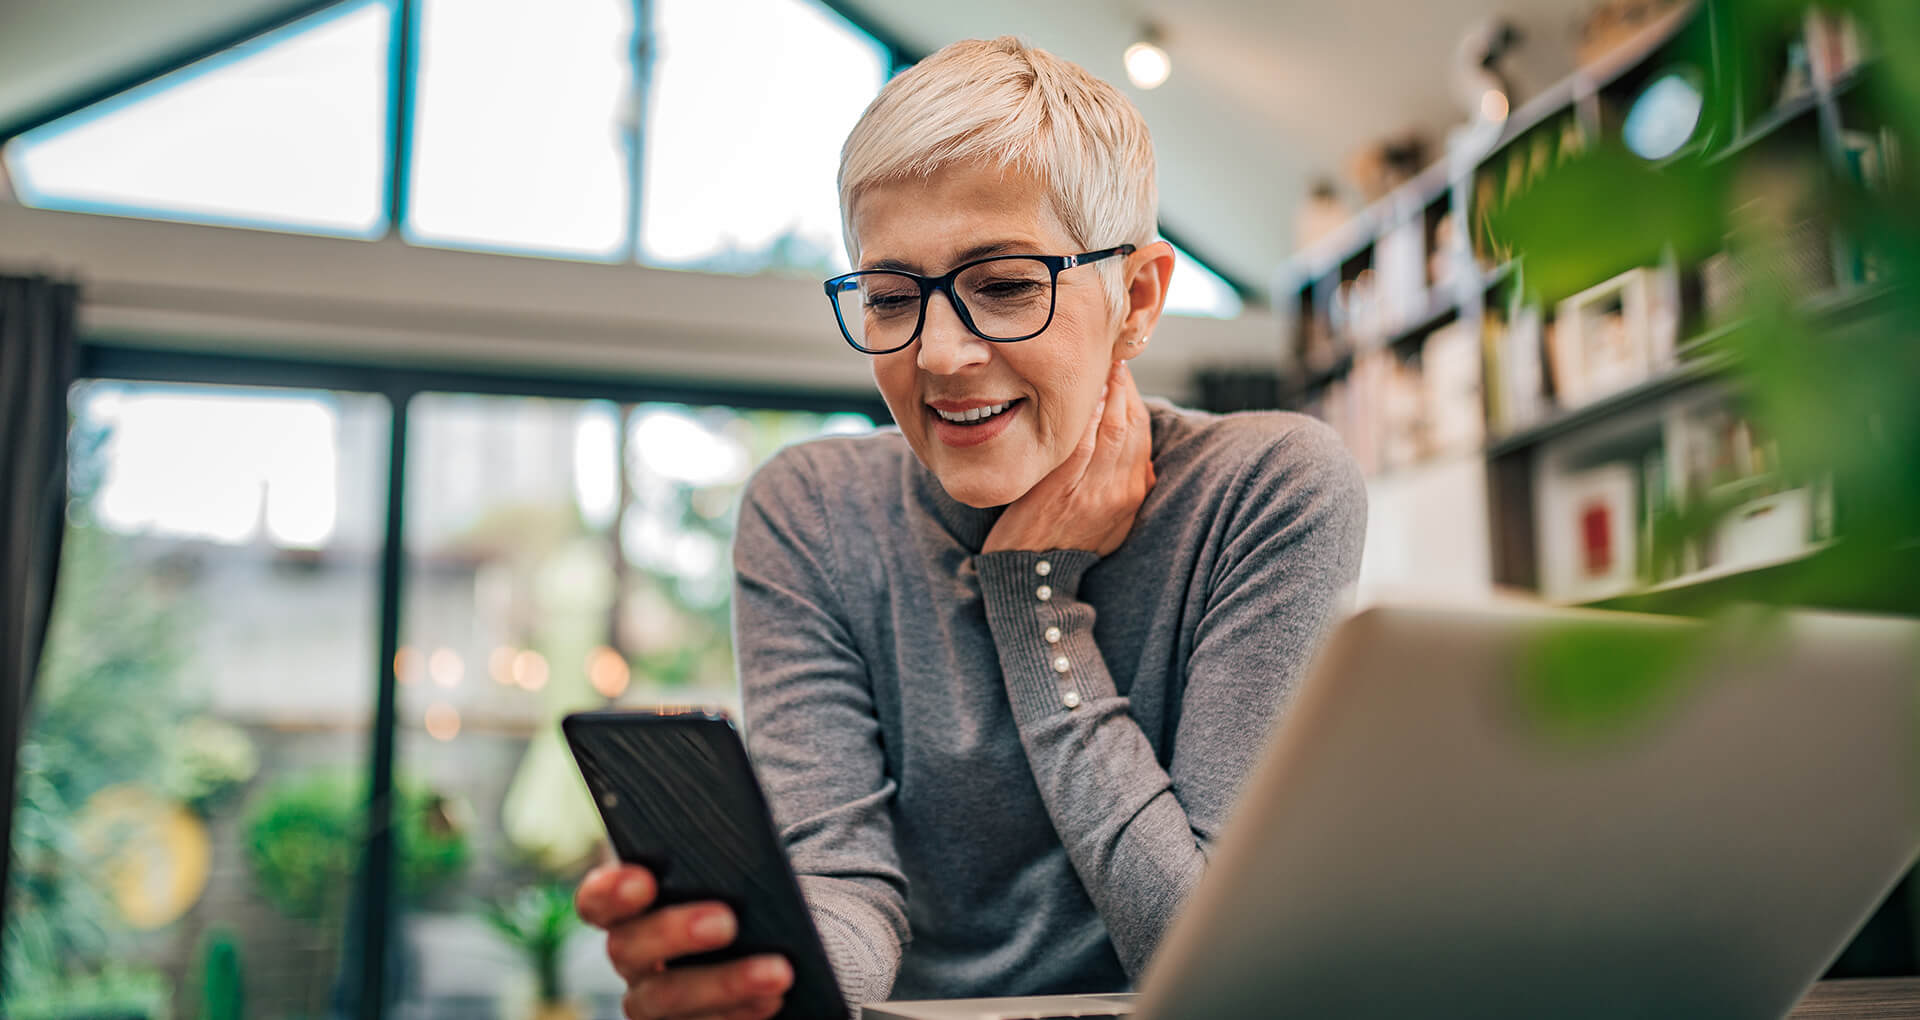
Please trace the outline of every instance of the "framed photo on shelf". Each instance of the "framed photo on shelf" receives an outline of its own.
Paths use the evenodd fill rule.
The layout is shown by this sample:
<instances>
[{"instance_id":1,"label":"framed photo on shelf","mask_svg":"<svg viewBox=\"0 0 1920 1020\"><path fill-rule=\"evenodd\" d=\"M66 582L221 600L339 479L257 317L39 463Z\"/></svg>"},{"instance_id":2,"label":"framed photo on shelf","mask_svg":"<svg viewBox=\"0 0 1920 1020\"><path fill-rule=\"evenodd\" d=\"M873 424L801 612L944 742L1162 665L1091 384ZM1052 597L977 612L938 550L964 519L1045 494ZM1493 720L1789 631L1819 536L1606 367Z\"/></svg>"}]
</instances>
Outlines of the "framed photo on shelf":
<instances>
[{"instance_id":1,"label":"framed photo on shelf","mask_svg":"<svg viewBox=\"0 0 1920 1020\"><path fill-rule=\"evenodd\" d=\"M1542 499L1545 516L1541 533L1543 595L1556 602L1575 603L1604 599L1633 589L1639 557L1636 545L1637 472L1634 465L1620 461L1550 479Z\"/></svg>"},{"instance_id":2,"label":"framed photo on shelf","mask_svg":"<svg viewBox=\"0 0 1920 1020\"><path fill-rule=\"evenodd\" d=\"M1559 302L1550 348L1551 375L1558 402L1564 408L1577 407L1646 379L1655 367L1655 305L1656 270L1636 268Z\"/></svg>"}]
</instances>

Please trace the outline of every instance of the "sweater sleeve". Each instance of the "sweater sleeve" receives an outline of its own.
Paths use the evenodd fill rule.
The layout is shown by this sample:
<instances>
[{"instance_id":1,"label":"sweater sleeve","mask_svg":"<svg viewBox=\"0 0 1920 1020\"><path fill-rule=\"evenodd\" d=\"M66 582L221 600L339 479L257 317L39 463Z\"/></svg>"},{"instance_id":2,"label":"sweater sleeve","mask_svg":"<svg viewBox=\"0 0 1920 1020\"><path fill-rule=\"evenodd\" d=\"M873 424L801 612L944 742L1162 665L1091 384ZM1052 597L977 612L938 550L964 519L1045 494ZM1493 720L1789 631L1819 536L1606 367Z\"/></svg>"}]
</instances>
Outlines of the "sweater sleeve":
<instances>
[{"instance_id":1,"label":"sweater sleeve","mask_svg":"<svg viewBox=\"0 0 1920 1020\"><path fill-rule=\"evenodd\" d=\"M817 495L795 450L789 449L766 464L749 484L740 510L734 548L735 588L733 607L735 653L742 684L748 745L786 848L848 1003L886 1000L909 936L905 910L906 882L897 857L889 811L896 785L886 771L867 669L849 633L832 570L832 538Z\"/></svg>"},{"instance_id":2,"label":"sweater sleeve","mask_svg":"<svg viewBox=\"0 0 1920 1020\"><path fill-rule=\"evenodd\" d=\"M1263 745L1276 710L1299 679L1342 592L1357 577L1365 520L1365 486L1336 436L1319 424L1302 422L1274 441L1269 430L1220 494L1196 492L1175 498L1221 499L1225 539L1210 569L1207 603L1189 660L1169 768L1163 768L1115 685L1093 637L1094 609L1078 597L1080 578L1097 560L1087 551L999 552L975 557L987 616L1023 746L1049 815L1129 974L1137 979L1178 907L1200 878L1212 842Z\"/></svg>"}]
</instances>

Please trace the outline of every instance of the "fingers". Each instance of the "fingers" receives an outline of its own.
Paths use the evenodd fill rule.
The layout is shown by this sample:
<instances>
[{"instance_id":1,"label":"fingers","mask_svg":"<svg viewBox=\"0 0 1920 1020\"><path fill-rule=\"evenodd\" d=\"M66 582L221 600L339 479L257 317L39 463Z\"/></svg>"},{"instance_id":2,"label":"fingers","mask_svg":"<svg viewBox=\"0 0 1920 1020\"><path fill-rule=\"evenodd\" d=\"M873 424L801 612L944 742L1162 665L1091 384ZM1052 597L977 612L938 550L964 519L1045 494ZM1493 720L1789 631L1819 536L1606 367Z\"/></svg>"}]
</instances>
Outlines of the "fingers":
<instances>
[{"instance_id":1,"label":"fingers","mask_svg":"<svg viewBox=\"0 0 1920 1020\"><path fill-rule=\"evenodd\" d=\"M1129 449L1122 463L1131 466L1135 477L1144 481L1144 487L1141 491L1142 496L1151 489L1155 479L1152 463L1152 446L1151 417L1129 369L1122 362L1125 389L1128 396Z\"/></svg>"},{"instance_id":2,"label":"fingers","mask_svg":"<svg viewBox=\"0 0 1920 1020\"><path fill-rule=\"evenodd\" d=\"M1088 474L1104 477L1130 477L1138 471L1137 464L1146 456L1139 438L1149 432L1149 421L1144 404L1124 361L1114 363L1104 414L1100 416L1099 435L1094 463L1088 469Z\"/></svg>"},{"instance_id":3,"label":"fingers","mask_svg":"<svg viewBox=\"0 0 1920 1020\"><path fill-rule=\"evenodd\" d=\"M663 908L620 923L609 929L606 951L616 970L625 980L632 982L659 971L666 963L678 958L723 947L731 943L738 930L732 911L722 904L703 902Z\"/></svg>"},{"instance_id":4,"label":"fingers","mask_svg":"<svg viewBox=\"0 0 1920 1020\"><path fill-rule=\"evenodd\" d=\"M642 913L651 906L657 893L657 886L651 873L641 866L616 864L595 867L582 881L576 892L575 909L585 923L605 929Z\"/></svg>"},{"instance_id":5,"label":"fingers","mask_svg":"<svg viewBox=\"0 0 1920 1020\"><path fill-rule=\"evenodd\" d=\"M633 980L623 1002L624 1013L634 1020L650 1020L654 1018L710 1016L759 1020L772 1015L780 1007L780 996L792 985L793 975L790 964L780 956L757 956L721 964L673 968Z\"/></svg>"},{"instance_id":6,"label":"fingers","mask_svg":"<svg viewBox=\"0 0 1920 1020\"><path fill-rule=\"evenodd\" d=\"M1117 402L1113 371L1110 371L1105 388L1073 452L1043 480L1042 485L1051 487L1050 492L1070 491L1080 480L1101 442L1100 434L1109 407Z\"/></svg>"}]
</instances>

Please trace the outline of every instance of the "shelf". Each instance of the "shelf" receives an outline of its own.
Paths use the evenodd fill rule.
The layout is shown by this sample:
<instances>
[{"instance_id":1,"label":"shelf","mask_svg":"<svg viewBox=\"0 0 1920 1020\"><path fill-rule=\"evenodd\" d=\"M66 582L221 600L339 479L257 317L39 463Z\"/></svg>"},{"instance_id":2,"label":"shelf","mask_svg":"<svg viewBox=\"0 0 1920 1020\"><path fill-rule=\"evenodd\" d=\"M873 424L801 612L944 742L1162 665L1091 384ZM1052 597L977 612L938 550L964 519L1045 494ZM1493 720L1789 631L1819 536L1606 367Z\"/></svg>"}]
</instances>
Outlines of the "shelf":
<instances>
[{"instance_id":1,"label":"shelf","mask_svg":"<svg viewBox=\"0 0 1920 1020\"><path fill-rule=\"evenodd\" d=\"M1867 77L1873 61L1869 60L1858 64L1841 73L1827 88L1828 94L1837 100L1856 90Z\"/></svg>"},{"instance_id":2,"label":"shelf","mask_svg":"<svg viewBox=\"0 0 1920 1020\"><path fill-rule=\"evenodd\" d=\"M1778 582L1835 544L1829 540L1794 553L1759 562L1730 567L1710 568L1650 586L1644 589L1580 604L1584 607L1646 612L1673 612L1683 607L1701 608L1733 601L1751 600L1750 592Z\"/></svg>"},{"instance_id":3,"label":"shelf","mask_svg":"<svg viewBox=\"0 0 1920 1020\"><path fill-rule=\"evenodd\" d=\"M1725 373L1731 357L1713 349L1714 345L1741 329L1744 320L1734 320L1711 328L1680 343L1676 348L1677 364L1637 384L1491 441L1486 449L1490 457L1506 456ZM1800 306L1806 317L1823 325L1831 326L1877 312L1897 292L1891 284L1878 283L1840 288L1806 299Z\"/></svg>"},{"instance_id":4,"label":"shelf","mask_svg":"<svg viewBox=\"0 0 1920 1020\"><path fill-rule=\"evenodd\" d=\"M1333 364L1321 369L1308 373L1292 391L1288 400L1289 405L1297 405L1300 399L1344 376L1351 370L1354 356L1350 350L1337 357Z\"/></svg>"},{"instance_id":5,"label":"shelf","mask_svg":"<svg viewBox=\"0 0 1920 1020\"><path fill-rule=\"evenodd\" d=\"M1388 335L1380 347L1384 349L1398 348L1416 340L1422 339L1458 316L1460 312L1459 304L1439 291L1430 298L1427 308L1420 318ZM1290 401L1296 403L1302 398L1344 376L1351 370L1355 356L1353 345L1348 343L1344 352L1329 366L1306 374L1290 393Z\"/></svg>"},{"instance_id":6,"label":"shelf","mask_svg":"<svg viewBox=\"0 0 1920 1020\"><path fill-rule=\"evenodd\" d=\"M1853 319L1878 313L1897 292L1895 286L1882 280L1873 283L1848 285L1808 298L1802 306L1808 317L1826 325L1839 325Z\"/></svg>"},{"instance_id":7,"label":"shelf","mask_svg":"<svg viewBox=\"0 0 1920 1020\"><path fill-rule=\"evenodd\" d=\"M1818 92L1810 91L1778 104L1767 111L1723 149L1711 153L1706 157L1709 164L1716 164L1737 156L1817 110L1821 101Z\"/></svg>"},{"instance_id":8,"label":"shelf","mask_svg":"<svg viewBox=\"0 0 1920 1020\"><path fill-rule=\"evenodd\" d=\"M1389 334L1385 342L1386 347L1398 347L1410 341L1423 338L1459 316L1459 303L1444 295L1436 293L1431 297L1423 314L1411 323Z\"/></svg>"},{"instance_id":9,"label":"shelf","mask_svg":"<svg viewBox=\"0 0 1920 1020\"><path fill-rule=\"evenodd\" d=\"M1866 590L1850 567L1866 552L1849 547L1842 540L1829 540L1789 555L1732 568L1712 568L1638 591L1582 604L1588 608L1677 615L1702 615L1735 603L1788 604L1807 608L1890 613L1912 613L1920 608L1920 588L1902 593ZM1920 569L1920 546L1909 544L1876 551L1872 558L1893 574Z\"/></svg>"},{"instance_id":10,"label":"shelf","mask_svg":"<svg viewBox=\"0 0 1920 1020\"><path fill-rule=\"evenodd\" d=\"M1680 363L1643 381L1572 409L1566 410L1539 423L1495 439L1488 444L1487 450L1489 457L1500 458L1528 449L1546 441L1718 376L1724 372L1728 360L1723 357L1708 356Z\"/></svg>"},{"instance_id":11,"label":"shelf","mask_svg":"<svg viewBox=\"0 0 1920 1020\"><path fill-rule=\"evenodd\" d=\"M1490 292L1514 276L1518 270L1518 261L1509 259L1482 275L1480 286L1483 293Z\"/></svg>"},{"instance_id":12,"label":"shelf","mask_svg":"<svg viewBox=\"0 0 1920 1020\"><path fill-rule=\"evenodd\" d=\"M1587 95L1596 95L1614 84L1617 80L1639 67L1678 37L1699 12L1699 4L1688 4L1657 16L1657 20L1640 29L1635 37L1599 58L1594 63L1578 69L1573 73L1577 92Z\"/></svg>"}]
</instances>

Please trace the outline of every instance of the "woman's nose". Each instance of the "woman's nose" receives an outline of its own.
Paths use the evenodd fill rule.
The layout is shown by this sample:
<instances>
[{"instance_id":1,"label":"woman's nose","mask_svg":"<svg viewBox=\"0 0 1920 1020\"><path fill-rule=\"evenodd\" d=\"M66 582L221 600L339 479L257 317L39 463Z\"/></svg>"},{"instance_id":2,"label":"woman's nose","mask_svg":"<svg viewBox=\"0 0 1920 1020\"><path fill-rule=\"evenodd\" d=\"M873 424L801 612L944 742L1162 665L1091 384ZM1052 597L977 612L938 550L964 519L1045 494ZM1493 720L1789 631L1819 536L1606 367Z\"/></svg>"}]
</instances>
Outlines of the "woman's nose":
<instances>
[{"instance_id":1,"label":"woman's nose","mask_svg":"<svg viewBox=\"0 0 1920 1020\"><path fill-rule=\"evenodd\" d=\"M950 297L943 291L930 298L919 341L918 365L924 370L936 374L952 374L970 366L984 363L992 357L991 344L970 331L961 319Z\"/></svg>"}]
</instances>

